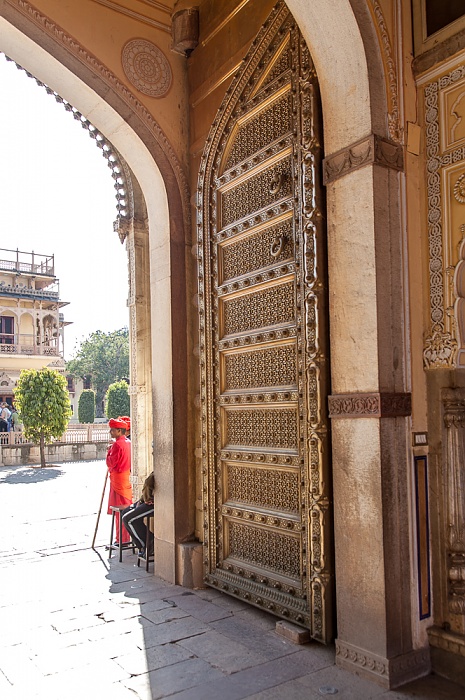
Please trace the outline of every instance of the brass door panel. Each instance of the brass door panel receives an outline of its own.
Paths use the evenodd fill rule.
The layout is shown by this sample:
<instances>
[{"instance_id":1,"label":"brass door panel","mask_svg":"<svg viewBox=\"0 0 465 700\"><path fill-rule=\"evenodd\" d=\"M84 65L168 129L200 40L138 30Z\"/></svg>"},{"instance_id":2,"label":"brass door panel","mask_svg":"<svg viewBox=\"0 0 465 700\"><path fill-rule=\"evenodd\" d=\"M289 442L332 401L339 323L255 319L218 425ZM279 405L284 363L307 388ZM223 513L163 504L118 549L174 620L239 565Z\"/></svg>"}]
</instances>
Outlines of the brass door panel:
<instances>
[{"instance_id":1,"label":"brass door panel","mask_svg":"<svg viewBox=\"0 0 465 700\"><path fill-rule=\"evenodd\" d=\"M332 561L327 403L329 363L327 353L325 234L320 180L321 154L318 84L308 49L284 3L279 3L260 33L226 97L213 126L202 161L199 188L199 270L205 518L205 582L310 629L313 638L328 642L332 636Z\"/></svg>"}]
</instances>

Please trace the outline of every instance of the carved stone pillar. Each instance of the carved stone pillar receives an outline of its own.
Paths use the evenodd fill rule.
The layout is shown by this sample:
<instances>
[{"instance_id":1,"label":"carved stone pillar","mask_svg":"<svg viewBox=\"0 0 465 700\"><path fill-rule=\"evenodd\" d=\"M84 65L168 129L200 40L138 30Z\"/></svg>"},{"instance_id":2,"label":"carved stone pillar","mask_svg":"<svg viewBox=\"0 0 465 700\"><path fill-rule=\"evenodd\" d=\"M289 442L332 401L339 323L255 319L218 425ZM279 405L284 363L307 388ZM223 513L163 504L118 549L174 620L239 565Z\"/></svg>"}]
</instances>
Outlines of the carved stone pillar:
<instances>
[{"instance_id":1,"label":"carved stone pillar","mask_svg":"<svg viewBox=\"0 0 465 700\"><path fill-rule=\"evenodd\" d=\"M410 397L406 385L405 349L402 313L405 289L402 277L402 238L398 194L402 164L402 146L374 134L326 158L324 164L327 187L332 397L329 402L331 419L333 476L337 617L336 664L392 688L429 672L429 648L417 648L412 634L413 566L411 559L409 492ZM352 260L359 274L341 266L340 260Z\"/></svg>"},{"instance_id":2,"label":"carved stone pillar","mask_svg":"<svg viewBox=\"0 0 465 700\"><path fill-rule=\"evenodd\" d=\"M435 613L434 617L435 625L428 629L433 667L434 671L451 679L465 686L465 469L464 465L465 443L465 387L453 389L449 388L443 389L441 394L443 410L442 445L442 468L438 469L436 508L437 535L433 542L433 570L436 578L435 589L438 593L434 599Z\"/></svg>"},{"instance_id":3,"label":"carved stone pillar","mask_svg":"<svg viewBox=\"0 0 465 700\"><path fill-rule=\"evenodd\" d=\"M121 239L126 241L126 247L128 255L129 293L128 301L129 313L130 348L130 385L129 390L131 406L132 477L134 495L139 497L143 481L153 469L152 446L151 358L150 286L148 228L147 222L133 219L129 221L120 221L118 225L118 233Z\"/></svg>"},{"instance_id":4,"label":"carved stone pillar","mask_svg":"<svg viewBox=\"0 0 465 700\"><path fill-rule=\"evenodd\" d=\"M453 622L453 628L459 628L461 632L465 633L465 468L464 464L465 446L465 390L451 390L444 391L444 428L445 434L444 445L445 487L447 530L448 607L451 614L461 616Z\"/></svg>"}]
</instances>

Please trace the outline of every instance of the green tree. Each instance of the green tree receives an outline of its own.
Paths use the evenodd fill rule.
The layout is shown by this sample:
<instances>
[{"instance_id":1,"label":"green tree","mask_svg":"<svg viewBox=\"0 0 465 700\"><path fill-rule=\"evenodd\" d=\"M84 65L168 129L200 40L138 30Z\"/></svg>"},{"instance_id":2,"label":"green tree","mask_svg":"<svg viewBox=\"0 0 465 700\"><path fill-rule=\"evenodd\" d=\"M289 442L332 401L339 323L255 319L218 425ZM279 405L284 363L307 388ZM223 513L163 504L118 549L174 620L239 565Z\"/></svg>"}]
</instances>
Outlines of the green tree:
<instances>
[{"instance_id":1,"label":"green tree","mask_svg":"<svg viewBox=\"0 0 465 700\"><path fill-rule=\"evenodd\" d=\"M110 385L106 394L105 413L108 418L115 418L121 416L129 415L130 407L130 402L127 383L124 381L119 381Z\"/></svg>"},{"instance_id":2,"label":"green tree","mask_svg":"<svg viewBox=\"0 0 465 700\"><path fill-rule=\"evenodd\" d=\"M50 443L53 438L60 438L67 428L69 419L72 415L66 378L57 371L47 368L37 370L33 369L21 371L15 394L15 403L21 415L25 437L40 446L40 453L41 467L45 467L45 443Z\"/></svg>"},{"instance_id":3,"label":"green tree","mask_svg":"<svg viewBox=\"0 0 465 700\"><path fill-rule=\"evenodd\" d=\"M107 333L100 331L92 332L87 339L82 342L73 359L67 363L67 374L84 379L90 379L91 386L95 391L96 395L97 415L101 415L101 407L106 393L110 384L129 375L129 332L127 327Z\"/></svg>"},{"instance_id":4,"label":"green tree","mask_svg":"<svg viewBox=\"0 0 465 700\"><path fill-rule=\"evenodd\" d=\"M95 418L95 391L88 389L90 390L83 390L79 398L78 409L78 419L80 423L93 423Z\"/></svg>"}]
</instances>

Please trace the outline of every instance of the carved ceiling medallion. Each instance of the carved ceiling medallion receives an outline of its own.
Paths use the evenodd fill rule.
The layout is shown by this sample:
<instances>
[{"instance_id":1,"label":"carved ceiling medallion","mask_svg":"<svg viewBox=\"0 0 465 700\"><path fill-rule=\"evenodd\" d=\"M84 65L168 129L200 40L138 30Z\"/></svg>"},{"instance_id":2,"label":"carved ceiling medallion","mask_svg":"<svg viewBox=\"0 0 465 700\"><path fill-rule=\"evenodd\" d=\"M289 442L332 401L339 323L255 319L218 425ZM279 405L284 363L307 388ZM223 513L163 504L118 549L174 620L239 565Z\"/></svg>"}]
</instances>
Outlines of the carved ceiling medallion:
<instances>
[{"instance_id":1,"label":"carved ceiling medallion","mask_svg":"<svg viewBox=\"0 0 465 700\"><path fill-rule=\"evenodd\" d=\"M126 76L133 86L146 95L158 98L165 96L169 90L172 80L172 74L169 62L163 53L155 44L143 39L134 39L126 43L122 52L122 64Z\"/></svg>"}]
</instances>

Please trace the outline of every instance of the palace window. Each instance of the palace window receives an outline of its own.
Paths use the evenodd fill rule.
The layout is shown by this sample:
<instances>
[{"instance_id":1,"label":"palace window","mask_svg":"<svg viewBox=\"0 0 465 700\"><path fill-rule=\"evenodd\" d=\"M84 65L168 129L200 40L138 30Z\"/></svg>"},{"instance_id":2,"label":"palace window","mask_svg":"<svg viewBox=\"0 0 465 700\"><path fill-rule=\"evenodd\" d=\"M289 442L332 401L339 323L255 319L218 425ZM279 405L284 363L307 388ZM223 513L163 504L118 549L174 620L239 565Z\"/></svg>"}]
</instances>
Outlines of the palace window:
<instances>
[{"instance_id":1,"label":"palace window","mask_svg":"<svg viewBox=\"0 0 465 700\"><path fill-rule=\"evenodd\" d=\"M415 53L418 54L429 49L445 40L460 31L465 27L465 5L464 0L413 0L415 46Z\"/></svg>"},{"instance_id":2,"label":"palace window","mask_svg":"<svg viewBox=\"0 0 465 700\"><path fill-rule=\"evenodd\" d=\"M0 316L0 343L5 344L14 344L14 318L7 316Z\"/></svg>"}]
</instances>

